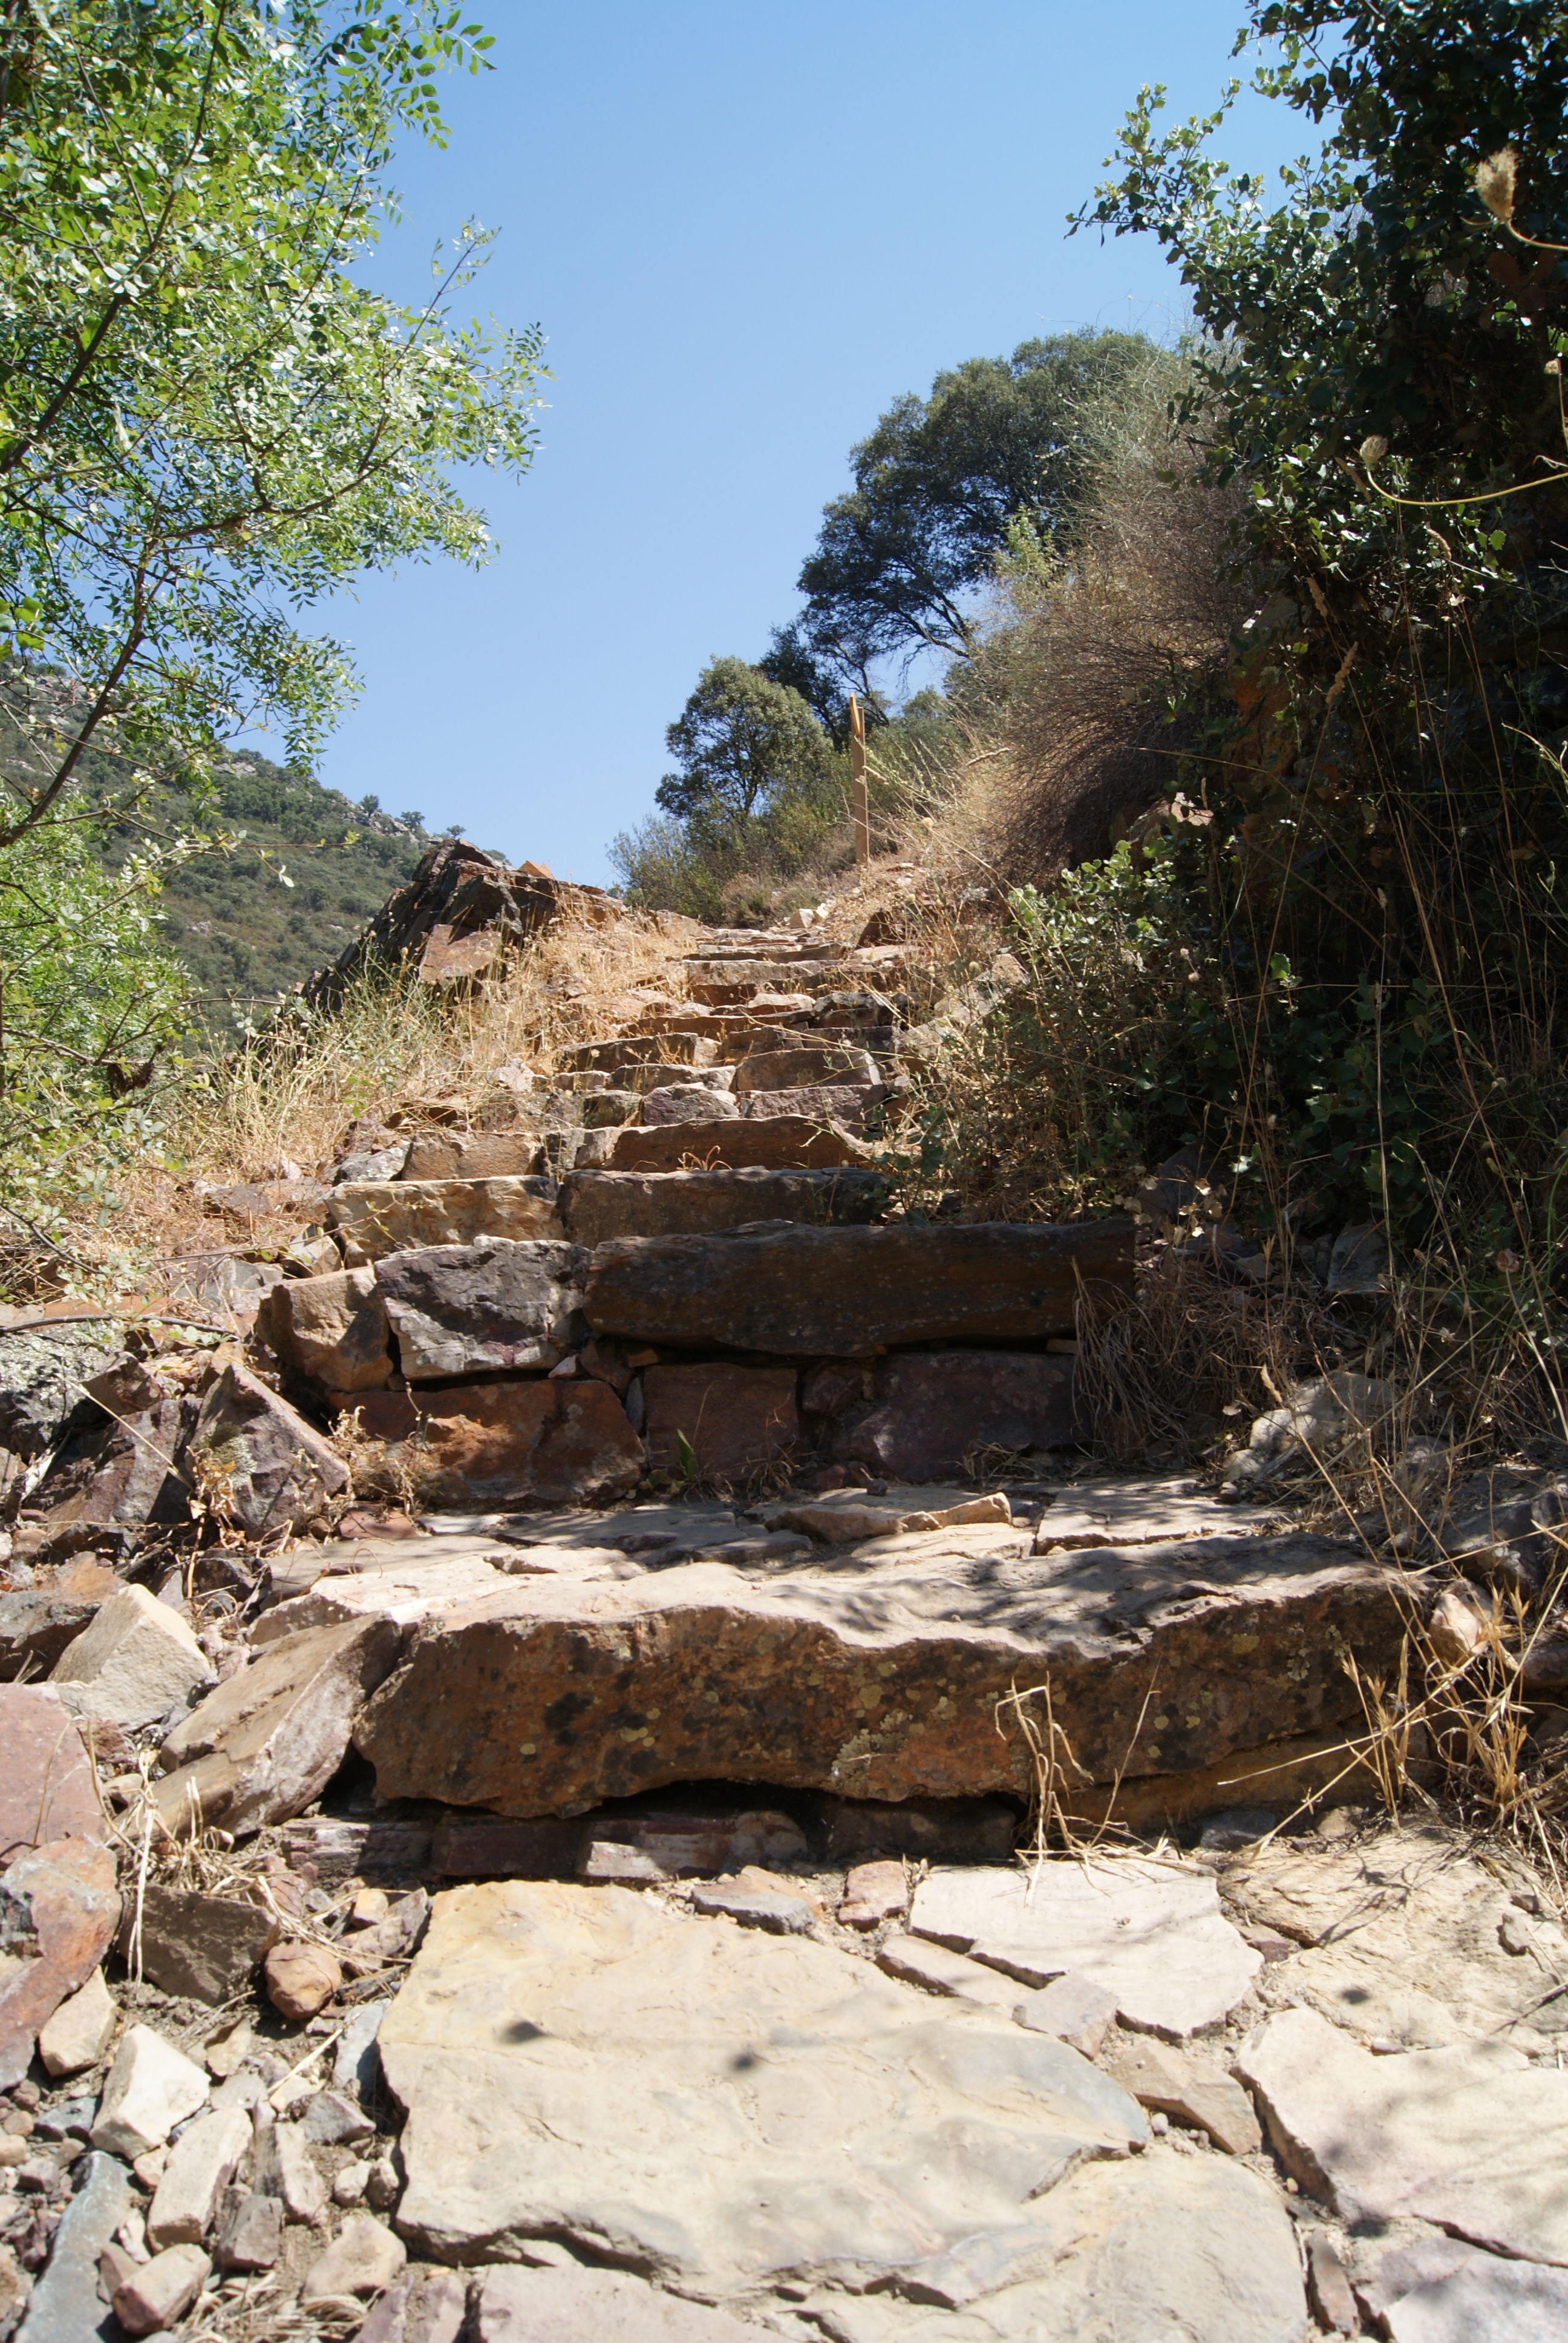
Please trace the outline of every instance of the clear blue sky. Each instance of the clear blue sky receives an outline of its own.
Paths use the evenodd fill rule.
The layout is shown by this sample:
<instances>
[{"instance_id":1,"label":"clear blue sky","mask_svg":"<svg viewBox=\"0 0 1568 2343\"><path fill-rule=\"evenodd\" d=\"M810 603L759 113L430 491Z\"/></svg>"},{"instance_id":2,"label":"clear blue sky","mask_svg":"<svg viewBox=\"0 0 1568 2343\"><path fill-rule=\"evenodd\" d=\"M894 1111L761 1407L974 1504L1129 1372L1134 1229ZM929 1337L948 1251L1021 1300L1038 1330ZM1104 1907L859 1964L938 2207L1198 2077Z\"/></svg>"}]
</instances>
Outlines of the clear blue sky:
<instances>
[{"instance_id":1,"label":"clear blue sky","mask_svg":"<svg viewBox=\"0 0 1568 2343\"><path fill-rule=\"evenodd\" d=\"M1224 80L1241 0L477 0L473 11L496 35L493 73L446 81L450 146L399 158L407 224L376 274L417 298L431 246L473 216L501 235L469 306L545 328L550 370L540 454L521 484L479 483L500 548L477 574L446 564L371 580L330 621L356 652L367 689L326 753L322 777L357 799L365 793L579 879L604 880L608 839L647 814L666 762L662 733L712 655L756 656L799 605L793 584L826 500L847 484L847 452L896 394L926 388L938 368L1077 325L1179 328L1182 292L1151 239L1064 238L1064 216L1092 191L1122 115L1143 82L1168 82L1172 116L1208 108ZM1234 164L1273 163L1302 143L1297 119L1250 100L1221 147Z\"/></svg>"}]
</instances>

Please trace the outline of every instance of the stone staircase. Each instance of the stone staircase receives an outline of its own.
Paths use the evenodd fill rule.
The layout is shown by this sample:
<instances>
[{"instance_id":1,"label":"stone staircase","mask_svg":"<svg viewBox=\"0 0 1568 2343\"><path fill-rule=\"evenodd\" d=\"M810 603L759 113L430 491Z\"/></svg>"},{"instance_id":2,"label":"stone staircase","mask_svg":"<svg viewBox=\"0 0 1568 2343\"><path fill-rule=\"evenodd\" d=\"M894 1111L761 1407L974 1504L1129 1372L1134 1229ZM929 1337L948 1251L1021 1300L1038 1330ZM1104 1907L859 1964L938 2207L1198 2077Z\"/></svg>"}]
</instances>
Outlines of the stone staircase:
<instances>
[{"instance_id":1,"label":"stone staircase","mask_svg":"<svg viewBox=\"0 0 1568 2343\"><path fill-rule=\"evenodd\" d=\"M1132 1227L1117 1218L1069 1225L930 1223L900 1213L878 1160L872 1121L900 1095L900 1040L911 1011L905 948L719 930L681 964L685 993L572 1049L501 1130L422 1129L334 1188L325 1218L344 1265L276 1286L256 1325L291 1399L406 1491L426 1533L389 1556L411 1642L359 1730L385 1794L542 1817L683 1780L784 1784L861 1802L1033 1794L1042 1754L1010 1702L1050 1685L1047 1772L1066 1767L1077 1812L1102 1818L1111 1796L1157 1825L1223 1805L1241 1752L1298 1787L1343 1769L1329 1754L1359 1713L1342 1654L1392 1669L1403 1625L1381 1571L1329 1539L1280 1536L1255 1513L1154 1493L1111 1534L1070 1527L1050 1501L1091 1429L1075 1393L1075 1314L1081 1296L1131 1289ZM324 1550L311 1620L359 1616L379 1564L339 1598L347 1562ZM479 1580L444 1569L449 1532L491 1538Z\"/></svg>"}]
</instances>

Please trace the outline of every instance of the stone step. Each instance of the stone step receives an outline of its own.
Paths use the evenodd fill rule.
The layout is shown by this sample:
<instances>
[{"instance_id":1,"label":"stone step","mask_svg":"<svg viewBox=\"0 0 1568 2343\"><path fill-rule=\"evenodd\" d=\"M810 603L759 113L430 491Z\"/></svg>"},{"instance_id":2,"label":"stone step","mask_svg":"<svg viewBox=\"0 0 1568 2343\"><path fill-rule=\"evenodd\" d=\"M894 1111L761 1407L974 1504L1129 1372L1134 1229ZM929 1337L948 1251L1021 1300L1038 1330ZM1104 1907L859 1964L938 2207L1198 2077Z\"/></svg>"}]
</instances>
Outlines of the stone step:
<instances>
[{"instance_id":1,"label":"stone step","mask_svg":"<svg viewBox=\"0 0 1568 2343\"><path fill-rule=\"evenodd\" d=\"M395 1252L434 1245L467 1245L487 1235L523 1240L561 1239L563 1232L557 1207L558 1184L551 1179L532 1176L345 1182L334 1191L324 1211L325 1224L358 1260L375 1261Z\"/></svg>"},{"instance_id":2,"label":"stone step","mask_svg":"<svg viewBox=\"0 0 1568 2343\"><path fill-rule=\"evenodd\" d=\"M838 1165L871 1164L871 1151L850 1133L815 1118L779 1113L769 1117L701 1121L625 1129L616 1133L606 1167L620 1172L665 1172L697 1167L735 1170L756 1167L771 1170L818 1169Z\"/></svg>"},{"instance_id":3,"label":"stone step","mask_svg":"<svg viewBox=\"0 0 1568 2343\"><path fill-rule=\"evenodd\" d=\"M937 1342L1039 1341L1071 1333L1081 1290L1131 1292L1133 1223L1116 1219L1064 1225L1016 1223L823 1229L799 1227L608 1243L594 1255L585 1306L594 1332L636 1341L714 1345L784 1356L868 1359L895 1346ZM714 1126L770 1132L779 1124Z\"/></svg>"},{"instance_id":4,"label":"stone step","mask_svg":"<svg viewBox=\"0 0 1568 2343\"><path fill-rule=\"evenodd\" d=\"M614 1171L585 1171L569 1173L561 1182L558 1211L568 1238L589 1249L612 1239L714 1232L761 1221L821 1224L866 1224L880 1219L887 1200L887 1179L876 1170L849 1167L809 1170L751 1168L641 1173Z\"/></svg>"},{"instance_id":5,"label":"stone step","mask_svg":"<svg viewBox=\"0 0 1568 2343\"><path fill-rule=\"evenodd\" d=\"M983 1523L876 1539L828 1564L783 1568L699 1562L580 1588L560 1575L522 1577L482 1610L418 1626L406 1664L372 1699L356 1739L376 1769L378 1797L444 1800L524 1817L570 1812L685 1779L779 1785L883 1801L1034 1792L1033 1764L1013 1695L1050 1682L1051 1717L1079 1768L1059 1785L1070 1812L1121 1776L1144 1789L1256 1751L1364 1725L1341 1653L1352 1649L1367 1675L1393 1676L1406 1632L1405 1610L1387 1572L1342 1543L1305 1535L1030 1554L1030 1532Z\"/></svg>"}]
</instances>

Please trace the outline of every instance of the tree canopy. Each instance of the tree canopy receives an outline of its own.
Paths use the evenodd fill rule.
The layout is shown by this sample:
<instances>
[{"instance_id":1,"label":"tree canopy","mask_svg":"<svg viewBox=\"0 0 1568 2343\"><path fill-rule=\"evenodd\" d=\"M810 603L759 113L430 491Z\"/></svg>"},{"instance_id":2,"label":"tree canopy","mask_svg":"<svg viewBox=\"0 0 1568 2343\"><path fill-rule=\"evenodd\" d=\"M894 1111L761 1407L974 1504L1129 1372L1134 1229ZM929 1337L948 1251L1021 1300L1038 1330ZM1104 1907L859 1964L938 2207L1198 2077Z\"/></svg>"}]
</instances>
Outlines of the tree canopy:
<instances>
[{"instance_id":1,"label":"tree canopy","mask_svg":"<svg viewBox=\"0 0 1568 2343\"><path fill-rule=\"evenodd\" d=\"M678 769L664 778L655 795L664 811L681 818L723 815L747 820L772 799L789 794L809 794L829 777L832 748L819 722L799 693L738 658L716 658L704 671L680 715L666 730L666 747L678 761Z\"/></svg>"},{"instance_id":2,"label":"tree canopy","mask_svg":"<svg viewBox=\"0 0 1568 2343\"><path fill-rule=\"evenodd\" d=\"M1048 540L1070 537L1085 481L1083 444L1076 426L1087 404L1114 388L1148 353L1141 336L1083 332L1022 342L1010 357L975 358L937 376L928 397L900 397L851 453L855 487L826 508L817 546L799 575L807 608L769 655L774 669L805 689L804 659L867 694L875 660L928 650L968 658L976 639L974 589L988 578L1012 519L1021 514Z\"/></svg>"},{"instance_id":3,"label":"tree canopy","mask_svg":"<svg viewBox=\"0 0 1568 2343\"><path fill-rule=\"evenodd\" d=\"M1321 153L1289 170L1281 199L1270 208L1261 178L1233 174L1211 152L1211 138L1241 85L1232 80L1214 115L1162 129L1163 90L1145 88L1123 128L1119 178L1103 186L1079 223L1155 234L1176 259L1209 340L1210 419L1221 464L1251 479L1264 524L1320 568L1355 575L1390 550L1402 564L1417 549L1392 525L1368 478L1388 489L1445 500L1543 481L1566 455L1555 359L1568 345L1568 284L1561 252L1568 237L1568 9L1549 0L1251 0L1250 35L1276 45L1255 84L1325 130ZM1454 509L1448 519L1475 539L1503 519L1515 535L1560 506L1560 489L1530 505Z\"/></svg>"},{"instance_id":4,"label":"tree canopy","mask_svg":"<svg viewBox=\"0 0 1568 2343\"><path fill-rule=\"evenodd\" d=\"M477 562L489 547L483 518L450 485L454 463L524 468L533 450L539 336L453 323L448 302L483 255L483 234L465 229L426 304L408 307L365 288L355 274L389 206L383 176L399 133L442 137L433 75L444 64L478 67L487 41L442 0L63 0L47 13L16 0L0 11L0 699L28 747L0 788L0 847L59 811L90 741L137 769L199 782L216 745L244 725L276 726L294 757L312 751L352 682L344 649L301 628L300 615L360 571L439 551Z\"/></svg>"}]
</instances>

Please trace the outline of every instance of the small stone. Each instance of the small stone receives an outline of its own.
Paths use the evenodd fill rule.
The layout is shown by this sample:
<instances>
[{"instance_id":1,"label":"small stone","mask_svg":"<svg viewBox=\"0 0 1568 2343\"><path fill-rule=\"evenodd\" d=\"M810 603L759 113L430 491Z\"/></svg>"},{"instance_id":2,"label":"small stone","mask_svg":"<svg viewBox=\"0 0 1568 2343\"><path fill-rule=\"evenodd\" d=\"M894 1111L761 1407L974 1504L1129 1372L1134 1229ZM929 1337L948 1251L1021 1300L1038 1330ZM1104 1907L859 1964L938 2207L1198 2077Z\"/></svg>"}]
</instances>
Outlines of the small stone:
<instances>
[{"instance_id":1,"label":"small stone","mask_svg":"<svg viewBox=\"0 0 1568 2343\"><path fill-rule=\"evenodd\" d=\"M769 1889L718 1885L695 1886L691 1897L693 1910L710 1916L729 1916L742 1926L760 1928L773 1934L808 1934L812 1921L811 1907L800 1897Z\"/></svg>"},{"instance_id":2,"label":"small stone","mask_svg":"<svg viewBox=\"0 0 1568 2343\"><path fill-rule=\"evenodd\" d=\"M0 2244L0 2335L12 2331L25 2307L31 2291L31 2280L22 2268L9 2245Z\"/></svg>"},{"instance_id":3,"label":"small stone","mask_svg":"<svg viewBox=\"0 0 1568 2343\"><path fill-rule=\"evenodd\" d=\"M239 2019L226 2029L211 2037L204 2047L204 2058L210 2074L221 2080L233 2074L244 2061L250 2048L254 2031L252 2022L248 2016Z\"/></svg>"},{"instance_id":4,"label":"small stone","mask_svg":"<svg viewBox=\"0 0 1568 2343\"><path fill-rule=\"evenodd\" d=\"M257 2271L273 2268L281 2251L283 2208L278 2199L257 2189L231 2187L225 2194L215 2235L214 2254L219 2268L236 2271Z\"/></svg>"},{"instance_id":5,"label":"small stone","mask_svg":"<svg viewBox=\"0 0 1568 2343\"><path fill-rule=\"evenodd\" d=\"M400 2276L407 2260L407 2247L384 2224L368 2214L351 2214L336 2238L310 2266L300 2290L301 2308L309 2312L348 2298L379 2294Z\"/></svg>"},{"instance_id":6,"label":"small stone","mask_svg":"<svg viewBox=\"0 0 1568 2343\"><path fill-rule=\"evenodd\" d=\"M325 2209L328 2196L327 2185L312 2158L301 2125L280 2120L264 2127L257 2136L256 2150L256 2187L279 2200L289 2220L306 2224L314 2223Z\"/></svg>"},{"instance_id":7,"label":"small stone","mask_svg":"<svg viewBox=\"0 0 1568 2343\"><path fill-rule=\"evenodd\" d=\"M155 2251L180 2244L200 2244L211 2221L221 2193L226 2189L250 2146L252 2127L245 2107L233 2107L211 2113L186 2126L170 2149L168 2159L146 2217L146 2239Z\"/></svg>"},{"instance_id":8,"label":"small stone","mask_svg":"<svg viewBox=\"0 0 1568 2343\"><path fill-rule=\"evenodd\" d=\"M161 2145L133 2159L131 2168L139 2183L150 2192L156 2190L166 2168L169 2151L166 2145Z\"/></svg>"},{"instance_id":9,"label":"small stone","mask_svg":"<svg viewBox=\"0 0 1568 2343\"><path fill-rule=\"evenodd\" d=\"M888 1938L877 1948L877 1965L895 1977L938 1993L956 1996L1010 2015L1019 2000L1017 1986L995 1971L940 1946L904 1934Z\"/></svg>"},{"instance_id":10,"label":"small stone","mask_svg":"<svg viewBox=\"0 0 1568 2343\"><path fill-rule=\"evenodd\" d=\"M212 2266L208 2257L196 2245L179 2244L156 2256L117 2289L113 2298L114 2313L129 2336L139 2337L175 2324L197 2297Z\"/></svg>"},{"instance_id":11,"label":"small stone","mask_svg":"<svg viewBox=\"0 0 1568 2343\"><path fill-rule=\"evenodd\" d=\"M1249 2097L1229 2076L1192 2054L1146 2037L1121 2041L1103 2063L1118 2082L1142 2104L1206 2133L1221 2149L1236 2156L1253 2152L1261 2146L1261 2132Z\"/></svg>"},{"instance_id":12,"label":"small stone","mask_svg":"<svg viewBox=\"0 0 1568 2343\"><path fill-rule=\"evenodd\" d=\"M25 2139L9 2133L0 2133L0 2170L13 2169L25 2161L29 2152Z\"/></svg>"},{"instance_id":13,"label":"small stone","mask_svg":"<svg viewBox=\"0 0 1568 2343\"><path fill-rule=\"evenodd\" d=\"M383 2155L372 2167L367 2187L367 2199L377 2211L389 2211L397 2203L401 2192L402 2181L397 2166L390 2155Z\"/></svg>"},{"instance_id":14,"label":"small stone","mask_svg":"<svg viewBox=\"0 0 1568 2343\"><path fill-rule=\"evenodd\" d=\"M903 1916L909 1907L910 1889L904 1864L890 1860L858 1865L849 1870L846 1881L844 1896L837 1914L841 1924L869 1930L889 1918Z\"/></svg>"},{"instance_id":15,"label":"small stone","mask_svg":"<svg viewBox=\"0 0 1568 2343\"><path fill-rule=\"evenodd\" d=\"M118 2017L118 2010L99 1967L78 1991L65 1999L39 2032L38 2051L51 2077L65 2077L96 2066L107 2051Z\"/></svg>"},{"instance_id":16,"label":"small stone","mask_svg":"<svg viewBox=\"0 0 1568 2343\"><path fill-rule=\"evenodd\" d=\"M671 1876L653 1856L640 1848L601 1840L588 1840L578 1860L578 1875L588 1884L638 1887L667 1883Z\"/></svg>"},{"instance_id":17,"label":"small stone","mask_svg":"<svg viewBox=\"0 0 1568 2343\"><path fill-rule=\"evenodd\" d=\"M376 2039L388 2006L386 2002L365 2004L352 2012L334 2048L333 2084L337 2091L356 2096L362 2103L368 2102L376 2088L380 2068Z\"/></svg>"},{"instance_id":18,"label":"small stone","mask_svg":"<svg viewBox=\"0 0 1568 2343\"><path fill-rule=\"evenodd\" d=\"M358 2105L337 2091L321 2091L310 2099L302 2122L306 2137L316 2145L344 2145L372 2136L376 2127Z\"/></svg>"},{"instance_id":19,"label":"small stone","mask_svg":"<svg viewBox=\"0 0 1568 2343\"><path fill-rule=\"evenodd\" d=\"M467 2291L465 2273L425 2265L410 2266L376 2305L356 2338L356 2343L457 2343L467 2333ZM602 2343L614 2343L608 2335Z\"/></svg>"},{"instance_id":20,"label":"small stone","mask_svg":"<svg viewBox=\"0 0 1568 2343\"><path fill-rule=\"evenodd\" d=\"M347 1916L348 1925L357 1928L370 1927L384 1920L390 1907L390 1898L385 1891L376 1887L366 1887L356 1893Z\"/></svg>"},{"instance_id":21,"label":"small stone","mask_svg":"<svg viewBox=\"0 0 1568 2343\"><path fill-rule=\"evenodd\" d=\"M92 2138L95 2146L133 2161L163 2146L175 2126L195 2113L208 2098L209 2084L206 2072L148 2026L136 2023L124 2034L106 2082Z\"/></svg>"},{"instance_id":22,"label":"small stone","mask_svg":"<svg viewBox=\"0 0 1568 2343\"><path fill-rule=\"evenodd\" d=\"M1329 2234L1320 2227L1308 2230L1305 2239L1310 2300L1319 2325L1324 2331L1347 2336L1359 2334L1361 2322L1355 2298L1347 2272Z\"/></svg>"},{"instance_id":23,"label":"small stone","mask_svg":"<svg viewBox=\"0 0 1568 2343\"><path fill-rule=\"evenodd\" d=\"M117 2289L135 2275L152 2258L146 2254L135 2255L116 2240L111 2239L100 2254L98 2265L99 2288L105 2298L111 2299Z\"/></svg>"},{"instance_id":24,"label":"small stone","mask_svg":"<svg viewBox=\"0 0 1568 2343\"><path fill-rule=\"evenodd\" d=\"M360 2203L365 2197L372 2167L364 2161L352 2161L341 2167L334 2178L331 2191L333 2201L341 2207L351 2207Z\"/></svg>"},{"instance_id":25,"label":"small stone","mask_svg":"<svg viewBox=\"0 0 1568 2343\"><path fill-rule=\"evenodd\" d=\"M343 1986L343 1970L337 1957L323 1946L292 1939L275 1946L266 1957L266 1978L268 1998L285 2018L298 2024L315 2016Z\"/></svg>"},{"instance_id":26,"label":"small stone","mask_svg":"<svg viewBox=\"0 0 1568 2343\"><path fill-rule=\"evenodd\" d=\"M0 1963L0 2088L15 2085L26 2075L37 2033L65 2000L83 1986L106 1951L121 1914L114 1859L106 1845L84 1838L52 1842L17 1855L0 1877L0 1940L8 1957Z\"/></svg>"},{"instance_id":27,"label":"small stone","mask_svg":"<svg viewBox=\"0 0 1568 2343\"><path fill-rule=\"evenodd\" d=\"M1116 2012L1115 1999L1090 1977L1069 1971L1019 2001L1014 2013L1016 2021L1026 2028L1055 2036L1090 2058L1097 2057Z\"/></svg>"}]
</instances>

